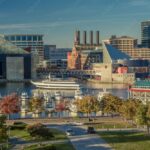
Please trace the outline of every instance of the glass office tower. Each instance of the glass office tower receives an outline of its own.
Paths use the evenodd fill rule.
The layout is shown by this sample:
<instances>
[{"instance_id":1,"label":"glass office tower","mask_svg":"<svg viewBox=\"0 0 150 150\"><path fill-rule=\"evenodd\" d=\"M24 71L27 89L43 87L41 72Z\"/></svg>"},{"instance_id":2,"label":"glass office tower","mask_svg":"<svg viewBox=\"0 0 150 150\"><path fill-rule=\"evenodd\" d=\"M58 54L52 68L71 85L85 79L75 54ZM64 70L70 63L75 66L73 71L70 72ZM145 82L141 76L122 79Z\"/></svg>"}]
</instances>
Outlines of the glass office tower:
<instances>
[{"instance_id":1,"label":"glass office tower","mask_svg":"<svg viewBox=\"0 0 150 150\"><path fill-rule=\"evenodd\" d=\"M150 48L150 21L143 21L145 22L141 22L141 42L143 47Z\"/></svg>"}]
</instances>

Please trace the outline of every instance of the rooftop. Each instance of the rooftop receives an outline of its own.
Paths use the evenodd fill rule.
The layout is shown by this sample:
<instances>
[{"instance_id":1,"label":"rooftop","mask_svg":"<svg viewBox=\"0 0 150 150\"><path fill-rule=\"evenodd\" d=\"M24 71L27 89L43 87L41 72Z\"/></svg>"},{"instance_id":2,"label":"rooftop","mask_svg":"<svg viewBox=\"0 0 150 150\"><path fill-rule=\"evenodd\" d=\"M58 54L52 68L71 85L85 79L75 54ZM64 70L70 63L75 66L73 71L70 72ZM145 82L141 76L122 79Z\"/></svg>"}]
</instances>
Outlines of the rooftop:
<instances>
[{"instance_id":1,"label":"rooftop","mask_svg":"<svg viewBox=\"0 0 150 150\"><path fill-rule=\"evenodd\" d=\"M130 59L130 56L129 56L125 53L121 51L116 48L115 49L112 45L104 43L105 46L109 55L111 56L109 57L113 60L124 59Z\"/></svg>"},{"instance_id":2,"label":"rooftop","mask_svg":"<svg viewBox=\"0 0 150 150\"><path fill-rule=\"evenodd\" d=\"M0 36L0 54L28 54L28 52L23 49L16 46L10 42L6 40L5 40L3 36Z\"/></svg>"},{"instance_id":3,"label":"rooftop","mask_svg":"<svg viewBox=\"0 0 150 150\"><path fill-rule=\"evenodd\" d=\"M140 88L150 88L150 80L138 80L140 81L136 81L133 87L134 87L137 88L135 87Z\"/></svg>"}]
</instances>

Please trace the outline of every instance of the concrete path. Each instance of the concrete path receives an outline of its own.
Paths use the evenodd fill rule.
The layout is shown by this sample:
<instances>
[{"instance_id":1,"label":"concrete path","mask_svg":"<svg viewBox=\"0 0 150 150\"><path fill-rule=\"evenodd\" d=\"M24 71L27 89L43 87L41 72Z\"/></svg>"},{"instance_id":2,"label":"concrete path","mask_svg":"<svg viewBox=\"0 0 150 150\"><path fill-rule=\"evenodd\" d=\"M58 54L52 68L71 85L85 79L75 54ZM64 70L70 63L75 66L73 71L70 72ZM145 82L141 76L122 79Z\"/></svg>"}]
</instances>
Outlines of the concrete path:
<instances>
[{"instance_id":1,"label":"concrete path","mask_svg":"<svg viewBox=\"0 0 150 150\"><path fill-rule=\"evenodd\" d=\"M49 125L50 128L56 128L65 132L66 130L70 128L73 129L74 133L74 135L72 136L68 136L68 137L76 150L111 150L111 148L102 138L101 139L99 135L95 134L87 134L86 130L87 126L86 128L82 126L67 125L67 124L60 125L54 124L56 125Z\"/></svg>"},{"instance_id":2,"label":"concrete path","mask_svg":"<svg viewBox=\"0 0 150 150\"><path fill-rule=\"evenodd\" d=\"M111 150L111 148L104 140L99 137L101 136L99 136L95 134L96 135L86 135L74 136L70 136L69 138L76 150Z\"/></svg>"}]
</instances>

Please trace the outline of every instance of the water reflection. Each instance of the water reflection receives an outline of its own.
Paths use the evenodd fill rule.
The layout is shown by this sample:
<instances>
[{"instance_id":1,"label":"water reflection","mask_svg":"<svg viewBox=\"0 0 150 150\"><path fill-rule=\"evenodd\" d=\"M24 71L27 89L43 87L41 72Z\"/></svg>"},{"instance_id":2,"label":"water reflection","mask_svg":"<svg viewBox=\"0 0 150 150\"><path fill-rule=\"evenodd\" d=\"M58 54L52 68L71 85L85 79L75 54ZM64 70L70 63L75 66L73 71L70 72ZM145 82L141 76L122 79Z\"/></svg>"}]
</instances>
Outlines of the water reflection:
<instances>
[{"instance_id":1,"label":"water reflection","mask_svg":"<svg viewBox=\"0 0 150 150\"><path fill-rule=\"evenodd\" d=\"M105 89L111 93L115 95L123 98L127 98L128 92L127 94L127 90L128 86L123 84L108 84L92 83L82 83L83 89L83 93L86 95L97 95L101 90L102 92L104 88ZM20 94L22 92L27 92L30 96L31 94L33 89L35 89L36 88L32 85L28 83L0 83L0 94L3 96L11 93L16 92ZM74 95L74 91L67 90L63 90L61 91L62 95L71 97L72 96ZM52 93L55 92L53 89Z\"/></svg>"}]
</instances>

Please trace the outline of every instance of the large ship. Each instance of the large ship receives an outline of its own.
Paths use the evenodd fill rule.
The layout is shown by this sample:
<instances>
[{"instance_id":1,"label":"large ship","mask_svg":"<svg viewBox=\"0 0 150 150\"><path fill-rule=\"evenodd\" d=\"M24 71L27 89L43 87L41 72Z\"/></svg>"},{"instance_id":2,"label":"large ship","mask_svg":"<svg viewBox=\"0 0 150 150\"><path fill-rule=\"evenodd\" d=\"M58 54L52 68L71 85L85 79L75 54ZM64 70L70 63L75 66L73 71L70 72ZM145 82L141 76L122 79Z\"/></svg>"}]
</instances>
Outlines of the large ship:
<instances>
[{"instance_id":1,"label":"large ship","mask_svg":"<svg viewBox=\"0 0 150 150\"><path fill-rule=\"evenodd\" d=\"M40 80L36 81L32 81L30 82L38 88L43 89L47 89L62 90L76 90L80 89L80 84L79 84L75 81L73 81L69 79L66 80L62 79L58 79L54 78L56 79L52 78L54 79L49 78L48 80Z\"/></svg>"}]
</instances>

